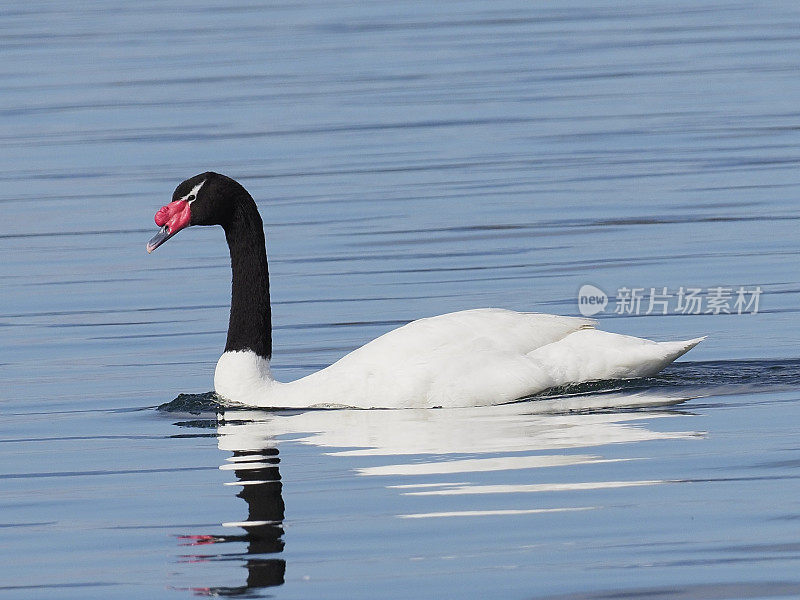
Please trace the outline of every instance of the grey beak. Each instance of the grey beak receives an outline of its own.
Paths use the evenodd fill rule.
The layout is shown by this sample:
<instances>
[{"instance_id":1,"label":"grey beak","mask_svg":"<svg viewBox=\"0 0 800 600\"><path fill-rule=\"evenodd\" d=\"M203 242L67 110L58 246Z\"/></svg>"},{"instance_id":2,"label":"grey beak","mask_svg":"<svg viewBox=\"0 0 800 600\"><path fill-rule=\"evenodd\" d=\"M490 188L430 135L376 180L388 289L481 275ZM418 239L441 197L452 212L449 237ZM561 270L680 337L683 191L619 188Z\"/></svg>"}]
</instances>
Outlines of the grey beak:
<instances>
[{"instance_id":1,"label":"grey beak","mask_svg":"<svg viewBox=\"0 0 800 600\"><path fill-rule=\"evenodd\" d=\"M150 253L166 241L173 235L170 231L168 225L164 225L155 236L152 237L147 244L146 248L148 253Z\"/></svg>"}]
</instances>

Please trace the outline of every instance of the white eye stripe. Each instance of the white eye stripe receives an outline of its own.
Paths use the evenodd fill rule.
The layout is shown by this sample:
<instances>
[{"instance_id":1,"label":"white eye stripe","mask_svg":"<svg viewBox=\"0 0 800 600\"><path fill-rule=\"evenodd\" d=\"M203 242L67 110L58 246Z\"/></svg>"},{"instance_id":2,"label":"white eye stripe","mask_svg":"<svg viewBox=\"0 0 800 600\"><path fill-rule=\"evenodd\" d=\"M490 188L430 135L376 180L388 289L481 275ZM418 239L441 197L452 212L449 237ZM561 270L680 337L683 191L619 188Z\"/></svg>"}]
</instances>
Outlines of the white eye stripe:
<instances>
[{"instance_id":1,"label":"white eye stripe","mask_svg":"<svg viewBox=\"0 0 800 600\"><path fill-rule=\"evenodd\" d=\"M182 198L182 200L186 200L190 197L194 196L192 199L187 201L190 206L197 198L197 194L207 180L203 180L203 181L194 187L187 195Z\"/></svg>"}]
</instances>

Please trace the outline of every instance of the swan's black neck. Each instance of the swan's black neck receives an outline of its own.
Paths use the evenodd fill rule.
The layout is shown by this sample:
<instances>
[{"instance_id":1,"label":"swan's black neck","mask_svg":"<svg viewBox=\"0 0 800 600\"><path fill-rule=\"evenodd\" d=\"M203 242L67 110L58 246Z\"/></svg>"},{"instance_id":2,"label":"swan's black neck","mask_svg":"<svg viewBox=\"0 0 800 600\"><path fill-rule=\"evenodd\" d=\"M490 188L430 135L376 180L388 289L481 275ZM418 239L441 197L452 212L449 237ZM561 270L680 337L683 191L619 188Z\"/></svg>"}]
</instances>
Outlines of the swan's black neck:
<instances>
[{"instance_id":1,"label":"swan's black neck","mask_svg":"<svg viewBox=\"0 0 800 600\"><path fill-rule=\"evenodd\" d=\"M272 352L271 327L271 315L268 267L262 219L252 198L242 189L243 194L237 194L230 218L223 225L230 252L232 273L232 298L227 340L225 351L251 350L263 358L270 359Z\"/></svg>"}]
</instances>

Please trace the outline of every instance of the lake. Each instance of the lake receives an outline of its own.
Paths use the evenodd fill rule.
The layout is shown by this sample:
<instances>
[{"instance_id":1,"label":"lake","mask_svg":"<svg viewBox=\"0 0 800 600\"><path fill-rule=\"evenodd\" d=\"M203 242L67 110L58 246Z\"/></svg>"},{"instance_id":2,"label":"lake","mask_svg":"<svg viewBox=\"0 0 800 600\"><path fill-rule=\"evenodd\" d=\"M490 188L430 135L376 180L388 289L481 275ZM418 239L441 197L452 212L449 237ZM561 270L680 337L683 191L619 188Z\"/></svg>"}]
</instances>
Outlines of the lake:
<instances>
[{"instance_id":1,"label":"lake","mask_svg":"<svg viewBox=\"0 0 800 600\"><path fill-rule=\"evenodd\" d=\"M800 235L800 7L790 2L373 2L31 2L7 1L0 10L0 215L0 387L0 595L16 598L133 598L215 596L306 598L718 599L800 597ZM224 346L230 296L227 247L220 228L192 228L148 257L144 245L156 230L152 217L181 180L210 169L235 177L254 195L264 219L271 274L276 376L285 381L311 373L394 327L424 316L483 306L577 315L582 287L608 302L595 316L606 330L661 340L709 337L663 373L646 380L579 386L510 405L470 409L276 412L232 409L210 399L214 366Z\"/></svg>"}]
</instances>

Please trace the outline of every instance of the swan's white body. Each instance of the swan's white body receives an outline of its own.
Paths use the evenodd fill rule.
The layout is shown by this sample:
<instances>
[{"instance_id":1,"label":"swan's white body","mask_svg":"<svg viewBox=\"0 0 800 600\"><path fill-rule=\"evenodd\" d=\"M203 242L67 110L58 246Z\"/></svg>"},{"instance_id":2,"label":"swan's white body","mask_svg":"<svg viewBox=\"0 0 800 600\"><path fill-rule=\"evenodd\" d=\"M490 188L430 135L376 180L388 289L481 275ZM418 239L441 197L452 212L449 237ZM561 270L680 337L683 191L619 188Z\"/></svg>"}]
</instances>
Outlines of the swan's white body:
<instances>
[{"instance_id":1,"label":"swan's white body","mask_svg":"<svg viewBox=\"0 0 800 600\"><path fill-rule=\"evenodd\" d=\"M267 360L250 351L230 351L223 354L216 367L214 382L216 392L229 400L256 407L293 408L328 407L379 408L416 408L480 406L506 403L561 385L598 380L636 378L654 374L699 343L704 338L675 342L658 342L595 330L595 322L588 319L494 309L476 309L417 320L387 333L348 354L330 366L296 381L285 383L274 380Z\"/></svg>"}]
</instances>

